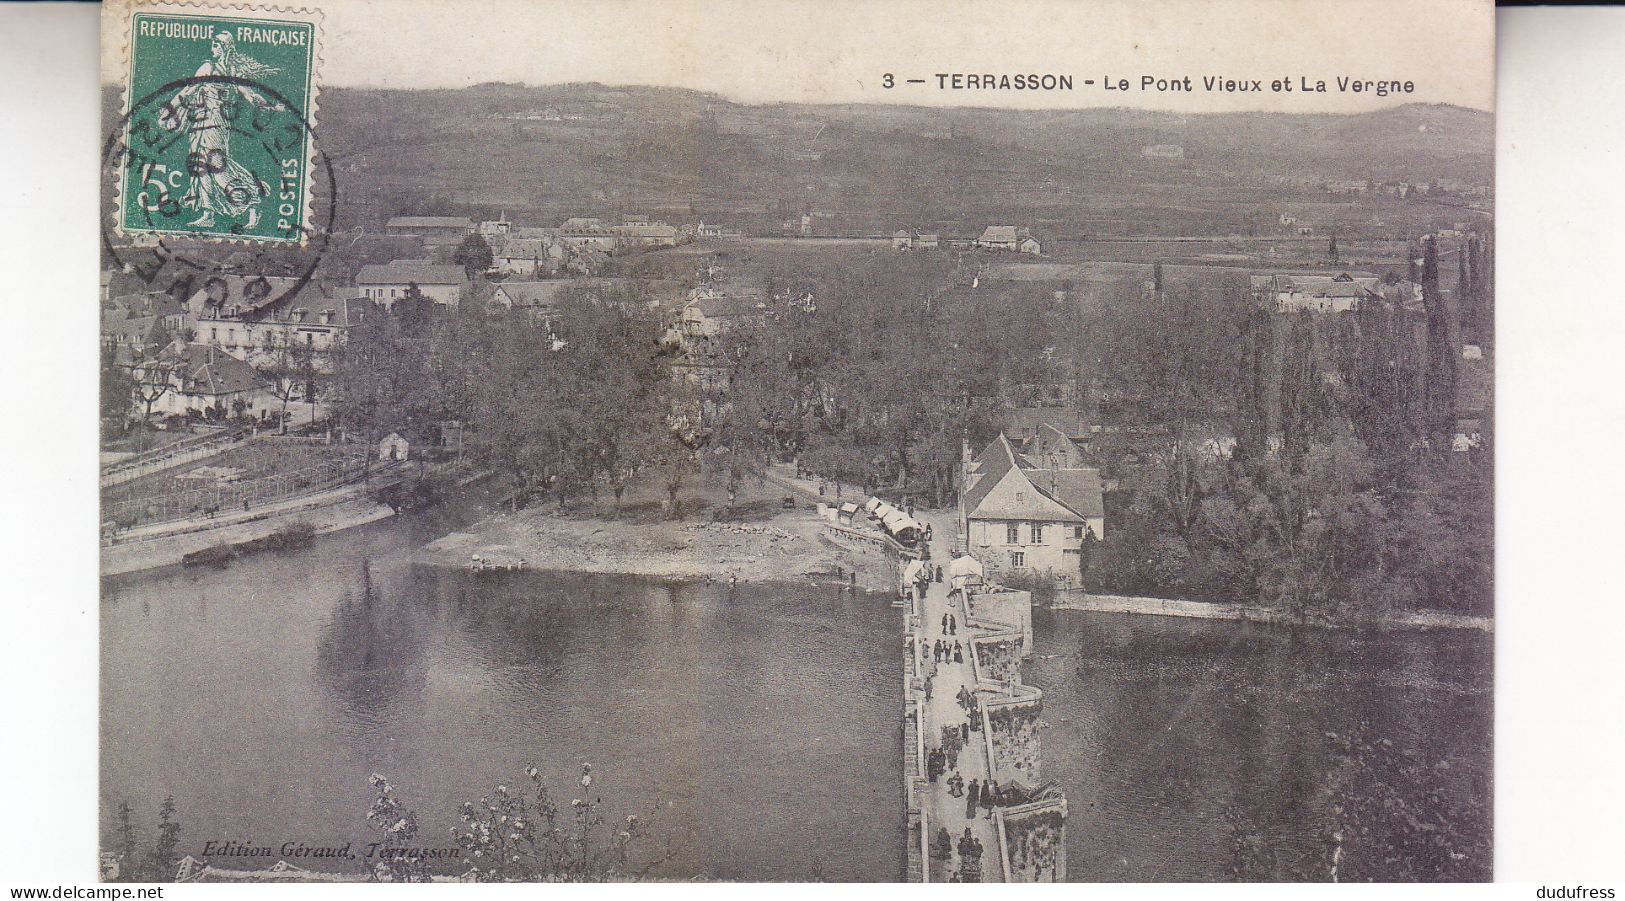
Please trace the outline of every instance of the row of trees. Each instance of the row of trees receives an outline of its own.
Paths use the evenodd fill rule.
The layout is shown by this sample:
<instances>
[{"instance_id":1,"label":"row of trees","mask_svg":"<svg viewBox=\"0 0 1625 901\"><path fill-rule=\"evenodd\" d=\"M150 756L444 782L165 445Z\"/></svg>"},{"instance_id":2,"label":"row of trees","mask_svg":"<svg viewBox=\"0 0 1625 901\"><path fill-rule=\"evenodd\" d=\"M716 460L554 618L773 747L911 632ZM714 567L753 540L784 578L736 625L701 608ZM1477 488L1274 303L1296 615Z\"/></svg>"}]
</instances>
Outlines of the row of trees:
<instances>
[{"instance_id":1,"label":"row of trees","mask_svg":"<svg viewBox=\"0 0 1625 901\"><path fill-rule=\"evenodd\" d=\"M1485 318L1470 309L1488 302L1484 295L1489 259L1476 241L1462 254L1482 258L1468 267L1453 311L1439 285L1436 247L1424 245L1418 273L1423 304L1419 313L1401 303L1367 302L1347 314L1281 314L1255 307L1241 324L1233 360L1215 379L1194 382L1179 375L1184 365L1178 352L1159 356L1170 377L1145 383L1161 399L1142 408L1157 416L1173 410L1170 440L1144 467L1123 473L1129 490L1116 494L1094 584L1125 592L1210 596L1273 606L1306 617L1356 619L1421 608L1486 613L1492 598L1492 470L1486 446L1463 454L1452 450L1459 408L1457 367L1464 338L1458 322ZM1226 460L1189 438L1230 433L1237 442ZM1193 296L1179 303L1246 307L1236 298ZM1226 404L1224 371L1229 371L1234 400Z\"/></svg>"},{"instance_id":2,"label":"row of trees","mask_svg":"<svg viewBox=\"0 0 1625 901\"><path fill-rule=\"evenodd\" d=\"M636 475L660 478L672 502L702 460L700 427L682 412L695 407L683 384L671 377L670 360L658 342L659 323L636 287L581 289L561 303L558 315L546 320L516 314L493 316L476 304L436 312L429 301L409 297L395 303L389 315L366 318L355 328L336 362L337 412L349 432L373 443L394 430L423 439L436 435L440 421L455 420L466 423L469 449L478 460L503 472L513 481L515 507L540 497L550 497L563 506L578 496L606 488L618 502Z\"/></svg>"},{"instance_id":3,"label":"row of trees","mask_svg":"<svg viewBox=\"0 0 1625 901\"><path fill-rule=\"evenodd\" d=\"M1367 302L1348 314L1280 314L1256 305L1239 279L1200 286L1122 285L1079 299L1071 288L974 288L950 255L864 255L831 267L797 259L762 266L769 298L763 316L747 317L685 359L657 339L662 325L634 281L566 297L548 322L465 309L431 317L428 302L400 301L392 315L363 321L338 364L341 416L370 440L403 428L428 436L439 419L466 420L475 454L512 477L522 500L545 495L561 503L604 489L617 499L637 479L660 481L673 508L682 485L703 472L734 494L772 459L797 459L805 469L873 490L900 490L945 507L953 501L962 441L983 446L1030 390L1055 391L1122 431L1101 437L1091 453L1121 489L1108 497L1108 537L1092 554L1091 586L1122 592L1226 598L1274 606L1307 617L1355 618L1423 607L1475 612L1489 605L1492 548L1490 467L1481 453L1452 454L1462 322L1487 321L1489 250L1476 239L1465 246L1453 305L1440 285L1437 249L1429 241L1417 267L1422 309L1399 302ZM675 366L702 378L673 378Z\"/></svg>"}]
</instances>

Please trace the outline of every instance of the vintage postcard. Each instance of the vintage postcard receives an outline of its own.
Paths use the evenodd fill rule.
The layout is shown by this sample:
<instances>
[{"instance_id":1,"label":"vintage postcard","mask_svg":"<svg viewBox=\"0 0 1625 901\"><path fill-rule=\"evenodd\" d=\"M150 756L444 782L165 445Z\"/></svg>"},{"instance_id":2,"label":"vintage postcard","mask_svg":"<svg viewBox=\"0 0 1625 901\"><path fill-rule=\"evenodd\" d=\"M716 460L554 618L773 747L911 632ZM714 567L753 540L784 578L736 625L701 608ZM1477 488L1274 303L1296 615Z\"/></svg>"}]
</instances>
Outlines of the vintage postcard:
<instances>
[{"instance_id":1,"label":"vintage postcard","mask_svg":"<svg viewBox=\"0 0 1625 901\"><path fill-rule=\"evenodd\" d=\"M102 17L100 867L106 881L1485 881L1492 873L1494 322L1493 6L1487 0L942 2L426 0L108 0Z\"/></svg>"}]
</instances>

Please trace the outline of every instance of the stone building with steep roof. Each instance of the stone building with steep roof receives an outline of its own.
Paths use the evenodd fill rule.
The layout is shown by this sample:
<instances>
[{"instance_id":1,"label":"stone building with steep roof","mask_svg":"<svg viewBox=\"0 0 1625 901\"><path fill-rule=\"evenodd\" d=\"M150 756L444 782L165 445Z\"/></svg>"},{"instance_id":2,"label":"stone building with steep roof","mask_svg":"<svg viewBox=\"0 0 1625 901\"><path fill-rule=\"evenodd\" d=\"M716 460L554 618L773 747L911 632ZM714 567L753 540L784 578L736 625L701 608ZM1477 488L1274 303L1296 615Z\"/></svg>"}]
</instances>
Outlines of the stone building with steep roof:
<instances>
[{"instance_id":1,"label":"stone building with steep roof","mask_svg":"<svg viewBox=\"0 0 1625 901\"><path fill-rule=\"evenodd\" d=\"M964 462L960 507L960 530L967 552L981 562L988 576L997 582L1000 576L1020 575L1049 577L1061 589L1079 586L1083 542L1105 538L1105 517L1102 482L1097 468L1059 465L1080 460L1082 456L1037 461L1019 452L1002 432L981 454ZM1067 440L1058 432L1049 439Z\"/></svg>"}]
</instances>

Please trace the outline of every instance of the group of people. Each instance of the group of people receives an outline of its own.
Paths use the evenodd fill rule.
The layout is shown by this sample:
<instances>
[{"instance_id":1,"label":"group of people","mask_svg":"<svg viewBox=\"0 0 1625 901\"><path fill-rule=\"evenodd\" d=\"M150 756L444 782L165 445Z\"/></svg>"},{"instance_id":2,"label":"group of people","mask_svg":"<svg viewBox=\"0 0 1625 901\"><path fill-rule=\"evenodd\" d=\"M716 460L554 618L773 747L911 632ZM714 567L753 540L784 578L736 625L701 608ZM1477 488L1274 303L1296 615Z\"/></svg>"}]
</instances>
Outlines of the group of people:
<instances>
[{"instance_id":1,"label":"group of people","mask_svg":"<svg viewBox=\"0 0 1625 901\"><path fill-rule=\"evenodd\" d=\"M957 620L954 614L950 612L945 612L942 617L941 622L941 632L946 636L951 636L956 635L957 629Z\"/></svg>"},{"instance_id":2,"label":"group of people","mask_svg":"<svg viewBox=\"0 0 1625 901\"><path fill-rule=\"evenodd\" d=\"M959 867L950 874L950 881L961 882L980 882L981 867L980 860L984 852L984 847L981 841L972 834L968 826L955 843L946 829L942 826L933 839L931 847L931 856L944 861L950 861L957 846L960 863Z\"/></svg>"},{"instance_id":3,"label":"group of people","mask_svg":"<svg viewBox=\"0 0 1625 901\"><path fill-rule=\"evenodd\" d=\"M933 643L932 650L933 662L938 663L948 662L963 663L964 659L963 647L960 642L956 640L950 645L942 639L938 639Z\"/></svg>"}]
</instances>

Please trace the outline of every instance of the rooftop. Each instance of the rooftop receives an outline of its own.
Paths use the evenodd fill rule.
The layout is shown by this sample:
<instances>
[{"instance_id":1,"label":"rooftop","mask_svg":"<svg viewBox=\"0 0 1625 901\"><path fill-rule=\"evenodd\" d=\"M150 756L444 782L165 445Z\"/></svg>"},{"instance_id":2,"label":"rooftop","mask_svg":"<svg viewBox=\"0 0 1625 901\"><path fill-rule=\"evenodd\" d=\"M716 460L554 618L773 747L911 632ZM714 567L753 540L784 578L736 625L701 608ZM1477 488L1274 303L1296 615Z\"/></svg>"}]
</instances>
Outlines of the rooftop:
<instances>
[{"instance_id":1,"label":"rooftop","mask_svg":"<svg viewBox=\"0 0 1625 901\"><path fill-rule=\"evenodd\" d=\"M436 264L415 260L397 260L387 264L373 264L362 267L356 278L357 285L460 285L464 283L466 276L462 267L448 264Z\"/></svg>"},{"instance_id":2,"label":"rooftop","mask_svg":"<svg viewBox=\"0 0 1625 901\"><path fill-rule=\"evenodd\" d=\"M469 217L429 216L398 216L390 219L387 224L387 228L463 228L472 229L475 225Z\"/></svg>"}]
</instances>

